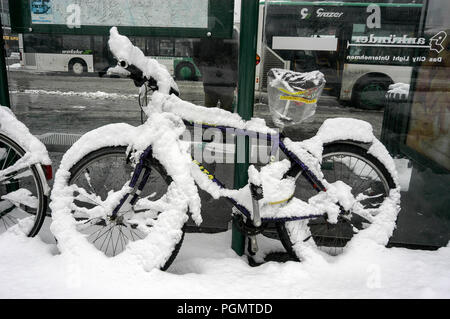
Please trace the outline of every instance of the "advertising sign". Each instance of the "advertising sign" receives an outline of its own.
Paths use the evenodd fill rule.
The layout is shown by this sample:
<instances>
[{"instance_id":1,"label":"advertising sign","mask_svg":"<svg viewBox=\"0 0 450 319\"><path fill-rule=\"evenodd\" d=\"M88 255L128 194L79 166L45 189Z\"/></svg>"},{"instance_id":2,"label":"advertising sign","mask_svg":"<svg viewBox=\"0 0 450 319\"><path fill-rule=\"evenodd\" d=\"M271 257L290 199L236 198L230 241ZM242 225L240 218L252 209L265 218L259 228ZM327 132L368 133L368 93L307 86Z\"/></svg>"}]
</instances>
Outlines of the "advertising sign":
<instances>
[{"instance_id":1,"label":"advertising sign","mask_svg":"<svg viewBox=\"0 0 450 319\"><path fill-rule=\"evenodd\" d=\"M135 35L166 36L204 37L208 36L226 38L231 37L233 22L233 15L234 1L210 0L119 0L10 0L11 22L13 30L20 33L31 32L82 34L106 34L111 26L118 26L122 34Z\"/></svg>"},{"instance_id":2,"label":"advertising sign","mask_svg":"<svg viewBox=\"0 0 450 319\"><path fill-rule=\"evenodd\" d=\"M90 1L82 0L32 0L30 4L32 24L53 24L66 25L101 26L108 26L112 25L121 26L148 27L171 27L194 28L207 28L208 24L208 0L177 0L175 6L173 1L153 1L131 0L126 1L118 0L100 0Z\"/></svg>"}]
</instances>

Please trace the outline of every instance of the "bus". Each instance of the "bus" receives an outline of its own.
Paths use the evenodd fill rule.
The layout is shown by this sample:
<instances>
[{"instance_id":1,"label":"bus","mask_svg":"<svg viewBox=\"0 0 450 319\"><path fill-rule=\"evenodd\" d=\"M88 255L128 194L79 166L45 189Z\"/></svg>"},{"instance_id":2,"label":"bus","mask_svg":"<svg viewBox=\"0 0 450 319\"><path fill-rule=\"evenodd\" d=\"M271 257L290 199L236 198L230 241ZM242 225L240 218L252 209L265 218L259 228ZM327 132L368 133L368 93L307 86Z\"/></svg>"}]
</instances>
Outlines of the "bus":
<instances>
[{"instance_id":1,"label":"bus","mask_svg":"<svg viewBox=\"0 0 450 319\"><path fill-rule=\"evenodd\" d=\"M421 51L429 49L428 41L420 36L424 10L423 0L362 1L311 1L273 0L271 1L262 1L260 7L264 12L263 31L263 50L260 69L261 87L267 87L266 74L272 65L266 65L273 59L268 59L266 51L277 57L294 71L303 72L318 70L325 74L327 82L326 91L344 101L351 101L354 106L366 109L378 109L383 106L385 94L390 84L401 82L409 85L416 56L420 55Z\"/></svg>"},{"instance_id":2,"label":"bus","mask_svg":"<svg viewBox=\"0 0 450 319\"><path fill-rule=\"evenodd\" d=\"M21 64L27 69L42 71L70 72L75 75L96 72L103 76L109 67L115 66L116 62L111 55L108 48L108 36L80 35L44 34L31 33L33 34L20 34L20 47L22 59ZM165 65L171 74L178 80L196 80L202 75L192 59L193 43L194 39L147 37L136 37L130 36L130 40L143 51L145 55L157 59L161 64Z\"/></svg>"}]
</instances>

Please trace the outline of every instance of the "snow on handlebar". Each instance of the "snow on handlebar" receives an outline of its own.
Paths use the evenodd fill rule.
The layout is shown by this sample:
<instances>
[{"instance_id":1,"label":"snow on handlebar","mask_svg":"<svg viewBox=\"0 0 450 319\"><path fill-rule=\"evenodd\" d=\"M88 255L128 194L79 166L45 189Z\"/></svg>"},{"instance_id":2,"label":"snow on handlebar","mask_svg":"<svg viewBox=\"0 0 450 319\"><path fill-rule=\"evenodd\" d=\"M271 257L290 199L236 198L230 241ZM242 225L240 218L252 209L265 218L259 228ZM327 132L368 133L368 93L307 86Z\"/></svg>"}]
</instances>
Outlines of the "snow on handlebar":
<instances>
[{"instance_id":1,"label":"snow on handlebar","mask_svg":"<svg viewBox=\"0 0 450 319\"><path fill-rule=\"evenodd\" d=\"M108 42L109 48L118 61L118 65L126 69L132 74L132 77L135 82L140 83L138 76L145 82L144 76L147 79L153 79L156 81L159 92L167 94L178 92L178 87L170 74L166 68L160 64L154 59L145 56L143 52L138 47L134 46L126 36L120 35L116 27L112 27L110 30L110 37Z\"/></svg>"}]
</instances>

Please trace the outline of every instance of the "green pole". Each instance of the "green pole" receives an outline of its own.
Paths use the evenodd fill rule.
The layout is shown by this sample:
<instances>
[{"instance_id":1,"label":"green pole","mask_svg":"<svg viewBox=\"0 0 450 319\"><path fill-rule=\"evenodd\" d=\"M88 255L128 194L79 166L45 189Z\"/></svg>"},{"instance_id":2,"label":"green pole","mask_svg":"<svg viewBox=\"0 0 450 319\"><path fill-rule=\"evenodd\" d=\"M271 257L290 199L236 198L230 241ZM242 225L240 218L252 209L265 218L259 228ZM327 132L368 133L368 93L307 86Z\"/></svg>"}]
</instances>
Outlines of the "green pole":
<instances>
[{"instance_id":1,"label":"green pole","mask_svg":"<svg viewBox=\"0 0 450 319\"><path fill-rule=\"evenodd\" d=\"M239 56L239 72L238 95L237 113L245 120L250 120L253 115L256 57L258 22L259 0L241 0L241 7L240 35ZM249 151L249 137L237 138L236 143L236 149L234 179L234 187L238 189L244 186L248 183ZM232 249L240 256L244 255L245 245L245 236L238 230L234 218L232 226ZM244 150L244 161L238 161L239 150Z\"/></svg>"},{"instance_id":2,"label":"green pole","mask_svg":"<svg viewBox=\"0 0 450 319\"><path fill-rule=\"evenodd\" d=\"M3 36L3 30L1 18L0 16L0 47L1 45L0 52L0 105L10 107L10 102L8 85L7 72L6 67L5 52Z\"/></svg>"}]
</instances>

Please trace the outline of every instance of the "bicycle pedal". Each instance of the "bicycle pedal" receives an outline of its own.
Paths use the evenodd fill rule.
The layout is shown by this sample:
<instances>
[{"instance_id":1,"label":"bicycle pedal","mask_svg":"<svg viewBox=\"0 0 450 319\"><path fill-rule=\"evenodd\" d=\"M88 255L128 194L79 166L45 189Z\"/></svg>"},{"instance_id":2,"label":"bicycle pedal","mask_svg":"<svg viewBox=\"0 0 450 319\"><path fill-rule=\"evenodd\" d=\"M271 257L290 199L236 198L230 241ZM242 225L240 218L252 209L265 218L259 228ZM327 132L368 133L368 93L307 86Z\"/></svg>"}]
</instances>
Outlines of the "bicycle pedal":
<instances>
[{"instance_id":1,"label":"bicycle pedal","mask_svg":"<svg viewBox=\"0 0 450 319\"><path fill-rule=\"evenodd\" d=\"M253 256L257 253L258 249L257 240L256 241L256 236L249 236L248 239L248 253L252 256Z\"/></svg>"}]
</instances>

